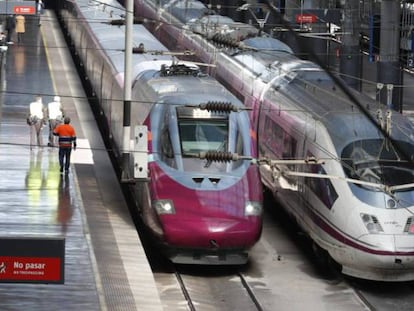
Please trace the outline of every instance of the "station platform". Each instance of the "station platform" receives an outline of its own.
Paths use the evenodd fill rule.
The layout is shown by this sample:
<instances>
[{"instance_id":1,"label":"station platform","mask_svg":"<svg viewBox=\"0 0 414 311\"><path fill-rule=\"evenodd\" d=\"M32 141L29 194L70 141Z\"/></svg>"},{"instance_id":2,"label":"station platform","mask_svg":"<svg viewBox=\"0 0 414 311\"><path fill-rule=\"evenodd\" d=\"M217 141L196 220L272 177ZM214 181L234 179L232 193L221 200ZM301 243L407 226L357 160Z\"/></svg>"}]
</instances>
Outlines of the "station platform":
<instances>
[{"instance_id":1,"label":"station platform","mask_svg":"<svg viewBox=\"0 0 414 311\"><path fill-rule=\"evenodd\" d=\"M5 55L0 111L0 241L12 241L10 249L0 248L0 310L37 310L41 311L66 310L163 310L151 270L107 152L57 21L52 11L46 10L39 23L38 17L26 15L26 31L20 43L14 35ZM77 135L77 148L72 154L70 170L68 176L59 174L58 147L48 147L48 124L42 130L42 144L38 147L25 120L31 103L37 94L41 96L45 105L56 95L60 95L66 115L70 116ZM4 282L1 276L11 268L6 255L16 252L16 258L21 259L31 251L42 255L42 250L34 246L27 249L19 249L19 239L33 241L33 246L39 241L54 239L64 242L64 269L62 282L45 282L39 279L34 282L21 279ZM32 270L39 266L22 266L21 270L33 269L22 273L37 274Z\"/></svg>"}]
</instances>

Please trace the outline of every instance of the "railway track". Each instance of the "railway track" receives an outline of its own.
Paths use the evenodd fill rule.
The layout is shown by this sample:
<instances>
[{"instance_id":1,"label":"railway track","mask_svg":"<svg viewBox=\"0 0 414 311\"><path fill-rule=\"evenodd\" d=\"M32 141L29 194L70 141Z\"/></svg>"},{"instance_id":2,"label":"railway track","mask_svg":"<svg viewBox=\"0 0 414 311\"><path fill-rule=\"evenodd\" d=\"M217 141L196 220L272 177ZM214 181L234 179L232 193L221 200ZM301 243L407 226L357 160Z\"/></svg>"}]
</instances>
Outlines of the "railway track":
<instances>
[{"instance_id":1,"label":"railway track","mask_svg":"<svg viewBox=\"0 0 414 311\"><path fill-rule=\"evenodd\" d=\"M358 310L374 310L367 307L361 298L347 283L340 275L333 275L319 269L306 244L305 239L286 218L280 215L275 219L270 215L266 215L262 239L252 251L249 263L245 266L236 267L228 266L212 266L174 265L153 254L151 262L157 287L165 310L195 310L199 311L240 310L246 311L269 310L287 311L296 310L324 310L333 309L341 311Z\"/></svg>"},{"instance_id":2,"label":"railway track","mask_svg":"<svg viewBox=\"0 0 414 311\"><path fill-rule=\"evenodd\" d=\"M200 268L190 267L177 267L173 273L166 274L162 273L154 273L156 281L160 286L161 299L165 304L166 310L189 310L193 311L206 310L256 310L260 311L264 310L259 299L255 294L252 288L255 284L250 284L247 278L238 270L230 267L228 272L225 267L213 267L205 268L200 272Z\"/></svg>"}]
</instances>

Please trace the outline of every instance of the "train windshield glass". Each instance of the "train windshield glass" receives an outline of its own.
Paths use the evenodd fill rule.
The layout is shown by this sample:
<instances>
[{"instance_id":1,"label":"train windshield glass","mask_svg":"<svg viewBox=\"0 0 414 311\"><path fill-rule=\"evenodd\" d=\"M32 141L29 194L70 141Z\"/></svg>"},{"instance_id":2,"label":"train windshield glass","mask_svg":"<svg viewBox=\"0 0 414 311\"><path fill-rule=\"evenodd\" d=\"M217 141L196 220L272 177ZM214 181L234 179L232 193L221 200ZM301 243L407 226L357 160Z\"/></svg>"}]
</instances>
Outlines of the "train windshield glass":
<instances>
[{"instance_id":1,"label":"train windshield glass","mask_svg":"<svg viewBox=\"0 0 414 311\"><path fill-rule=\"evenodd\" d=\"M370 183L381 184L389 186L407 185L414 183L414 168L411 162L414 154L414 146L408 143L400 141L396 142L399 148L395 148L388 140L382 139L368 139L354 142L345 147L342 153L342 158L344 162L344 168L345 172L349 178L356 179ZM408 187L400 191L412 190L412 188ZM368 185L369 189L373 187ZM364 185L359 186L364 187Z\"/></svg>"},{"instance_id":2,"label":"train windshield glass","mask_svg":"<svg viewBox=\"0 0 414 311\"><path fill-rule=\"evenodd\" d=\"M228 122L224 119L218 120L200 119L179 120L179 127L181 142L182 153L184 157L204 151L228 151Z\"/></svg>"}]
</instances>

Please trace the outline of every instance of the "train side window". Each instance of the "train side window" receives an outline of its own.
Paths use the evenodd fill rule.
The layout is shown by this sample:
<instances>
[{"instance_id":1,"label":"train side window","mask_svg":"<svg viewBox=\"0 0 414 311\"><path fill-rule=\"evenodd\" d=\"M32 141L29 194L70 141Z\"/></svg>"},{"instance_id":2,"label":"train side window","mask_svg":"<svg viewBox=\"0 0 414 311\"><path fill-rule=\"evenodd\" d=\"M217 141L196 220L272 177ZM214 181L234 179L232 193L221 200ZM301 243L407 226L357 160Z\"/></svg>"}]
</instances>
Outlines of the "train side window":
<instances>
[{"instance_id":1,"label":"train side window","mask_svg":"<svg viewBox=\"0 0 414 311\"><path fill-rule=\"evenodd\" d=\"M243 155L245 152L243 146L243 138L241 133L237 130L235 146L235 148L234 152L240 155ZM233 169L235 169L242 165L243 161L239 160L237 161L232 161Z\"/></svg>"},{"instance_id":2,"label":"train side window","mask_svg":"<svg viewBox=\"0 0 414 311\"><path fill-rule=\"evenodd\" d=\"M290 135L286 132L284 130L283 143L283 153L282 155L283 159L295 159L296 156L297 140L295 139ZM289 169L294 170L296 165L292 164L291 165L287 165Z\"/></svg>"},{"instance_id":3,"label":"train side window","mask_svg":"<svg viewBox=\"0 0 414 311\"><path fill-rule=\"evenodd\" d=\"M271 151L274 154L279 157L281 157L283 152L283 129L275 122L268 116L266 116L265 123L264 134L265 132L264 138L264 142Z\"/></svg>"},{"instance_id":4,"label":"train side window","mask_svg":"<svg viewBox=\"0 0 414 311\"><path fill-rule=\"evenodd\" d=\"M294 159L296 153L296 149L297 141L290 135L286 132L284 132L283 139L283 158L289 158Z\"/></svg>"},{"instance_id":5,"label":"train side window","mask_svg":"<svg viewBox=\"0 0 414 311\"><path fill-rule=\"evenodd\" d=\"M338 195L333 186L329 178L306 177L306 182L309 188L323 203L328 209L331 209L334 203L338 197ZM310 165L308 170L312 173L322 175L326 175L326 172L322 166L323 165ZM307 156L312 156L309 152Z\"/></svg>"},{"instance_id":6,"label":"train side window","mask_svg":"<svg viewBox=\"0 0 414 311\"><path fill-rule=\"evenodd\" d=\"M279 125L269 117L267 116L265 120L265 127L264 129L265 133L265 137L264 141L271 151L275 155L280 158L287 159L294 159L296 154L297 141L290 135Z\"/></svg>"},{"instance_id":7,"label":"train side window","mask_svg":"<svg viewBox=\"0 0 414 311\"><path fill-rule=\"evenodd\" d=\"M160 140L161 148L161 155L163 159L165 157L170 159L173 158L174 158L174 153L170 137L169 132L167 129L163 129L162 133L161 134L161 142Z\"/></svg>"},{"instance_id":8,"label":"train side window","mask_svg":"<svg viewBox=\"0 0 414 311\"><path fill-rule=\"evenodd\" d=\"M243 141L242 136L239 130L237 133L236 145L235 152L239 154L240 155L244 154L243 147Z\"/></svg>"}]
</instances>

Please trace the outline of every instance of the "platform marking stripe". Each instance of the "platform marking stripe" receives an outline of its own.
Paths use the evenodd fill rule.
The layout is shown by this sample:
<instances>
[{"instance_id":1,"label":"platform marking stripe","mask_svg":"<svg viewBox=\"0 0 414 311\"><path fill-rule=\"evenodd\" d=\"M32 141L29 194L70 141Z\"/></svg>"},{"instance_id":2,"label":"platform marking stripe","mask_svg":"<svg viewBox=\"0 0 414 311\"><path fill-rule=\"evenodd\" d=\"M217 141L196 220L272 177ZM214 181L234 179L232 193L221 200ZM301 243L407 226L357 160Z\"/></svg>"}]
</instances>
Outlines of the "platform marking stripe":
<instances>
[{"instance_id":1,"label":"platform marking stripe","mask_svg":"<svg viewBox=\"0 0 414 311\"><path fill-rule=\"evenodd\" d=\"M83 229L85 233L85 238L89 247L89 253L93 269L100 306L102 311L108 311L102 283L100 276L96 259L90 235L90 231L88 226L87 221L82 221L83 225ZM47 38L44 32L42 26L41 31L42 41L44 42L48 67L51 74L51 78L54 90L57 91L56 86L55 79L53 73L53 66L51 62L51 58L48 52L48 44ZM74 183L78 198L81 198L81 192L79 188L79 185L75 170L72 171L74 178ZM55 25L51 24L47 27L53 31L51 31L54 37L54 41L57 42L57 36L56 29L61 29L58 27L54 27ZM82 214L82 219L86 219L86 214L84 208L83 201L84 200L80 199L80 210ZM49 16L48 21L52 21L49 10L45 10L44 15ZM66 59L62 53L62 49L59 49L60 59L62 60ZM71 83L67 83L70 89L70 94L74 94L73 88ZM67 81L72 81L71 77L67 77ZM68 73L65 69L65 75L68 75ZM53 20L56 21L56 16Z\"/></svg>"},{"instance_id":2,"label":"platform marking stripe","mask_svg":"<svg viewBox=\"0 0 414 311\"><path fill-rule=\"evenodd\" d=\"M100 306L102 311L108 311L103 287L102 282L99 271L97 261L95 255L89 228L87 221L82 221L85 238L89 247L89 253L96 284L97 294L99 298ZM80 197L79 204L79 208L82 215L82 220L87 219L85 210L78 181L77 175L75 170L72 170L73 177L75 190L79 199Z\"/></svg>"}]
</instances>

